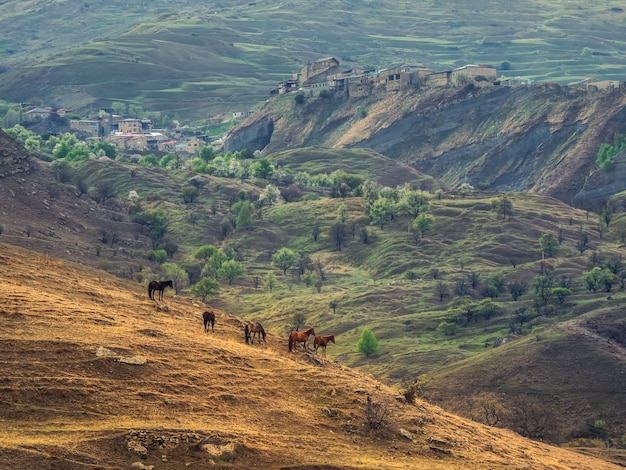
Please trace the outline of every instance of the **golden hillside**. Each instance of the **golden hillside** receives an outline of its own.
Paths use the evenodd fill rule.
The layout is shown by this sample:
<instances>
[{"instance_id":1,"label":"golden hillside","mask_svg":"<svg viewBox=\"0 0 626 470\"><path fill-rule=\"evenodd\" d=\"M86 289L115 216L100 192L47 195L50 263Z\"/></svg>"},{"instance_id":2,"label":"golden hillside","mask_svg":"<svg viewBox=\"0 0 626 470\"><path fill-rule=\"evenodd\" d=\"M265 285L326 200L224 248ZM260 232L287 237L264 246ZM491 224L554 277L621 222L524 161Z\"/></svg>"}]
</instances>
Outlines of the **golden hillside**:
<instances>
[{"instance_id":1,"label":"golden hillside","mask_svg":"<svg viewBox=\"0 0 626 470\"><path fill-rule=\"evenodd\" d=\"M422 401L414 405L398 402L399 392L340 364L300 352L288 353L286 338L269 333L267 343L245 345L240 320L226 313L218 312L215 333L204 333L201 317L203 306L165 292L166 311L156 310L143 286L92 269L1 243L0 248L0 460L2 468L23 469L152 468L157 469L216 468L315 469L608 469L620 467L573 452L524 439L511 432L487 427L454 416ZM383 423L382 429L372 430L367 422L367 397L388 416L370 413L371 421Z\"/></svg>"}]
</instances>

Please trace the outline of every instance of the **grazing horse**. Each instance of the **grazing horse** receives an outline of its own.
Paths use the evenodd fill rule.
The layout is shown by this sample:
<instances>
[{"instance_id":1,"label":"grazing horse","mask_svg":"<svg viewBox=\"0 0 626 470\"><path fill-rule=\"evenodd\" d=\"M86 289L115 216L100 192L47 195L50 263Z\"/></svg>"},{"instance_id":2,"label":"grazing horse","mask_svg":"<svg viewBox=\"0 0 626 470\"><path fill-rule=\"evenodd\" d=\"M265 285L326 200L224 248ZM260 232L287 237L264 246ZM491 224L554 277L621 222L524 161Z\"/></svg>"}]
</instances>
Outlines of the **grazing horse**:
<instances>
[{"instance_id":1,"label":"grazing horse","mask_svg":"<svg viewBox=\"0 0 626 470\"><path fill-rule=\"evenodd\" d=\"M159 300L163 300L163 292L167 286L168 287L173 288L173 280L162 281L158 281L154 280L149 283L148 288L148 295L151 300L156 300L154 297L154 292L157 291L159 292Z\"/></svg>"},{"instance_id":2,"label":"grazing horse","mask_svg":"<svg viewBox=\"0 0 626 470\"><path fill-rule=\"evenodd\" d=\"M331 342L336 345L334 335L322 336L318 336L317 334L314 338L314 345L315 353L317 354L318 347L322 347L324 358L326 355L326 346Z\"/></svg>"},{"instance_id":3,"label":"grazing horse","mask_svg":"<svg viewBox=\"0 0 626 470\"><path fill-rule=\"evenodd\" d=\"M245 340L246 344L254 344L254 339L258 334L258 342L260 345L261 337L265 343L266 341L266 333L261 323L255 321L253 322L247 322L244 328Z\"/></svg>"},{"instance_id":4,"label":"grazing horse","mask_svg":"<svg viewBox=\"0 0 626 470\"><path fill-rule=\"evenodd\" d=\"M212 311L206 311L203 313L204 329L206 334L208 331L209 325L209 323L211 327L211 331L214 332L214 328L215 320L216 317L214 312Z\"/></svg>"},{"instance_id":5,"label":"grazing horse","mask_svg":"<svg viewBox=\"0 0 626 470\"><path fill-rule=\"evenodd\" d=\"M304 347L306 352L308 352L308 347L307 342L310 335L315 335L314 328L312 327L301 332L297 331L292 331L289 335L289 351L297 350L297 343L301 342L304 343Z\"/></svg>"}]
</instances>

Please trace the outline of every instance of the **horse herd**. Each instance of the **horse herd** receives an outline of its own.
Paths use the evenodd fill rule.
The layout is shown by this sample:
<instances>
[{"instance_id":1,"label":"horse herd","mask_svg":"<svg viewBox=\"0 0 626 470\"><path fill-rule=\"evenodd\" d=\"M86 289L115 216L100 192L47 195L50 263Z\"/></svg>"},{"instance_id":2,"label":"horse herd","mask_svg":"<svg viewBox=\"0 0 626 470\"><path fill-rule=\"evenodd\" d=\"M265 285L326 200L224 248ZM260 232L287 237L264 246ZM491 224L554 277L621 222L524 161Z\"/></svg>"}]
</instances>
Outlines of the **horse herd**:
<instances>
[{"instance_id":1,"label":"horse herd","mask_svg":"<svg viewBox=\"0 0 626 470\"><path fill-rule=\"evenodd\" d=\"M316 334L312 327L300 332L297 329L290 332L288 340L288 348L290 352L298 350L298 344L302 343L305 352L309 352L308 343L310 336L314 337L313 345L315 354L321 346L323 355L326 356L326 347L330 343L336 344L334 335L321 336ZM266 333L260 322L254 321L247 321L244 326L244 339L246 344L253 344L256 337L259 345L261 340L266 341ZM148 295L151 300L155 300L155 292L158 292L160 301L163 299L163 291L168 287L173 288L173 280L165 281L151 281L148 286ZM216 319L215 311L209 310L202 313L205 334L208 333L209 329L213 332Z\"/></svg>"}]
</instances>

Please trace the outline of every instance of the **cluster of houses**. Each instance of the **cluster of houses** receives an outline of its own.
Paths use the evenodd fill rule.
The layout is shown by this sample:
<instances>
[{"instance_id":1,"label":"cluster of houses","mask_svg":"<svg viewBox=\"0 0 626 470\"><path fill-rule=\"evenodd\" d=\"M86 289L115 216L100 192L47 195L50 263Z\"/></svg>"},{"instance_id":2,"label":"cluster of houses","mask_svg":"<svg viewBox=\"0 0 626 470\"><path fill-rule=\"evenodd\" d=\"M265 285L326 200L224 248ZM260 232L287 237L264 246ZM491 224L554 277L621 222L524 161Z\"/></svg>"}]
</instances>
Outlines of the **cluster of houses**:
<instances>
[{"instance_id":1,"label":"cluster of houses","mask_svg":"<svg viewBox=\"0 0 626 470\"><path fill-rule=\"evenodd\" d=\"M497 79L497 69L489 65L466 65L447 71L437 72L420 64L414 65L405 65L391 68L366 70L342 69L338 60L333 57L327 57L312 62L293 74L291 79L283 81L270 91L270 95L280 95L295 91L307 96L325 89L349 97L368 96L376 87L383 86L389 91L399 90L414 87L440 87L464 85L471 81L478 86L500 86L505 87L528 86L534 84L532 80L519 77ZM623 88L625 82L614 81L594 82L586 80L568 85L599 89Z\"/></svg>"},{"instance_id":2,"label":"cluster of houses","mask_svg":"<svg viewBox=\"0 0 626 470\"><path fill-rule=\"evenodd\" d=\"M69 119L69 130L85 139L101 139L111 143L121 150L144 151L151 151L167 153L181 153L196 154L201 147L219 142L207 136L195 137L187 137L180 130L154 129L151 119L141 119L125 118L116 114L105 114L92 119ZM24 114L24 121L40 121L55 117L66 117L67 111L62 109L35 107Z\"/></svg>"}]
</instances>

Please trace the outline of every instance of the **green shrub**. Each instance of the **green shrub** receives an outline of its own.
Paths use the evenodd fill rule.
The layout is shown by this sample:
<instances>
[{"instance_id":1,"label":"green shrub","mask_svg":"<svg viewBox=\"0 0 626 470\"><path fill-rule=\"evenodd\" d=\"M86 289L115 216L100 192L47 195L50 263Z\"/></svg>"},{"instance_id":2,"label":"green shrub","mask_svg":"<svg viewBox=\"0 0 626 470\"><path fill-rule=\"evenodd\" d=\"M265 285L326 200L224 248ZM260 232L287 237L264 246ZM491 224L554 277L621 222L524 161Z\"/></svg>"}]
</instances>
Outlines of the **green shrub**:
<instances>
[{"instance_id":1,"label":"green shrub","mask_svg":"<svg viewBox=\"0 0 626 470\"><path fill-rule=\"evenodd\" d=\"M455 335L458 327L457 323L453 322L442 321L438 326L437 329L438 332L442 333L447 336L451 336Z\"/></svg>"}]
</instances>

